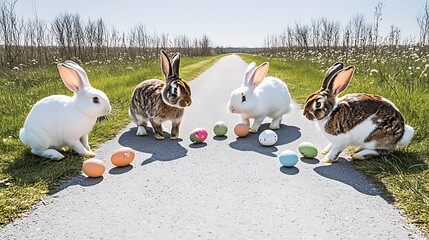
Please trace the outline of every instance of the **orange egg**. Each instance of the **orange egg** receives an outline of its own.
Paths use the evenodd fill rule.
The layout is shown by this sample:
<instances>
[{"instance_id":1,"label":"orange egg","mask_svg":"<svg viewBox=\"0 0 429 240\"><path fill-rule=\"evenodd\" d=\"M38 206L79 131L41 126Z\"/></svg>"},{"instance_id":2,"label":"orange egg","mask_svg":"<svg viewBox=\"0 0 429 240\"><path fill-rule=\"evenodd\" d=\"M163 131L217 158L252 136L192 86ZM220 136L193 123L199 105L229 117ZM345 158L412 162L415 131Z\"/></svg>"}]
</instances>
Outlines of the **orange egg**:
<instances>
[{"instance_id":1,"label":"orange egg","mask_svg":"<svg viewBox=\"0 0 429 240\"><path fill-rule=\"evenodd\" d=\"M118 167L123 167L128 165L134 160L135 156L135 152L132 148L126 147L121 147L113 152L111 156L111 160L112 164Z\"/></svg>"},{"instance_id":2,"label":"orange egg","mask_svg":"<svg viewBox=\"0 0 429 240\"><path fill-rule=\"evenodd\" d=\"M249 128L246 124L240 123L241 124L237 124L234 128L234 133L239 137L246 137L249 133Z\"/></svg>"},{"instance_id":3,"label":"orange egg","mask_svg":"<svg viewBox=\"0 0 429 240\"><path fill-rule=\"evenodd\" d=\"M82 168L83 172L89 177L98 177L102 176L106 168L106 167L103 161L93 158L85 161Z\"/></svg>"}]
</instances>

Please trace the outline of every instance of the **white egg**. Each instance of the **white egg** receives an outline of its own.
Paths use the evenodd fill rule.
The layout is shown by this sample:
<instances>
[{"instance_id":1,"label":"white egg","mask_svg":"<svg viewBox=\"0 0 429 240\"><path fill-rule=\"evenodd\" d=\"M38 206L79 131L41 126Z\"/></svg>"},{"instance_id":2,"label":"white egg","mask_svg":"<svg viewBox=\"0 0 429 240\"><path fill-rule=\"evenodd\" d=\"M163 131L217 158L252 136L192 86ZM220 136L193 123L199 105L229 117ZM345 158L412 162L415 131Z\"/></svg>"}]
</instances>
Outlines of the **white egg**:
<instances>
[{"instance_id":1,"label":"white egg","mask_svg":"<svg viewBox=\"0 0 429 240\"><path fill-rule=\"evenodd\" d=\"M277 142L278 138L277 134L274 131L270 130L264 130L259 136L259 141L262 145L267 146L271 146L275 144Z\"/></svg>"}]
</instances>

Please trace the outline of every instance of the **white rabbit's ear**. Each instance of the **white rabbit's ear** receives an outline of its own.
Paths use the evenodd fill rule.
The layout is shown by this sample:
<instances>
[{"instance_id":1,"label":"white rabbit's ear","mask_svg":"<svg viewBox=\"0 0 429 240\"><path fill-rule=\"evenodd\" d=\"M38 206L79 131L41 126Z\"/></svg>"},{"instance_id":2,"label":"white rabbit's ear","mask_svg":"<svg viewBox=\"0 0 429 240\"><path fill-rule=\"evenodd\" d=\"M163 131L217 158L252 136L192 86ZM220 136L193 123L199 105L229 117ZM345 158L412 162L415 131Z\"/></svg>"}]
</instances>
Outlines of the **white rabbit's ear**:
<instances>
[{"instance_id":1,"label":"white rabbit's ear","mask_svg":"<svg viewBox=\"0 0 429 240\"><path fill-rule=\"evenodd\" d=\"M268 71L269 65L269 63L268 62L264 62L264 63L257 67L253 75L253 81L254 87L257 87L264 79Z\"/></svg>"},{"instance_id":2,"label":"white rabbit's ear","mask_svg":"<svg viewBox=\"0 0 429 240\"><path fill-rule=\"evenodd\" d=\"M328 86L328 90L332 92L335 96L337 95L346 89L349 84L354 72L355 68L354 66L351 66L346 69L342 70L335 75L333 77L329 83Z\"/></svg>"},{"instance_id":3,"label":"white rabbit's ear","mask_svg":"<svg viewBox=\"0 0 429 240\"><path fill-rule=\"evenodd\" d=\"M172 77L172 69L170 61L165 51L161 50L160 59L161 57L161 67L164 75L166 79L170 78L171 75Z\"/></svg>"},{"instance_id":4,"label":"white rabbit's ear","mask_svg":"<svg viewBox=\"0 0 429 240\"><path fill-rule=\"evenodd\" d=\"M80 77L82 81L85 85L86 86L91 86L88 79L87 75L84 69L80 66L74 62L70 60L66 60L64 63L66 66L67 67L74 69Z\"/></svg>"},{"instance_id":5,"label":"white rabbit's ear","mask_svg":"<svg viewBox=\"0 0 429 240\"><path fill-rule=\"evenodd\" d=\"M70 90L76 93L80 92L84 87L90 86L88 80L87 82L86 73L83 78L80 73L69 65L65 63L61 63L57 65L59 72L64 83Z\"/></svg>"},{"instance_id":6,"label":"white rabbit's ear","mask_svg":"<svg viewBox=\"0 0 429 240\"><path fill-rule=\"evenodd\" d=\"M173 55L171 64L172 66L172 76L176 78L179 78L179 74L180 60L180 53L178 52Z\"/></svg>"},{"instance_id":7,"label":"white rabbit's ear","mask_svg":"<svg viewBox=\"0 0 429 240\"><path fill-rule=\"evenodd\" d=\"M250 82L253 74L256 68L256 66L257 66L255 62L253 62L249 64L245 72L245 76L243 81L243 85L246 86L246 85L250 85Z\"/></svg>"}]
</instances>

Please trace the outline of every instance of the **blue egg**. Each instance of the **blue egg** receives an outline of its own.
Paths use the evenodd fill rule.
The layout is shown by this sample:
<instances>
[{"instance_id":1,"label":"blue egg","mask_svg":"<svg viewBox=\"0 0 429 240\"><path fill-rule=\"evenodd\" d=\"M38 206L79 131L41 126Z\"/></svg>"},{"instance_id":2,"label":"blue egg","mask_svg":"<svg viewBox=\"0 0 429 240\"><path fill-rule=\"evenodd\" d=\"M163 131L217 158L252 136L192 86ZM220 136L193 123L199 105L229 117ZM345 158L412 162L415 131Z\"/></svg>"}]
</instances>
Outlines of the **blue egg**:
<instances>
[{"instance_id":1,"label":"blue egg","mask_svg":"<svg viewBox=\"0 0 429 240\"><path fill-rule=\"evenodd\" d=\"M286 150L282 152L281 152L278 157L282 165L286 167L293 167L298 161L298 154L295 152L291 150Z\"/></svg>"}]
</instances>

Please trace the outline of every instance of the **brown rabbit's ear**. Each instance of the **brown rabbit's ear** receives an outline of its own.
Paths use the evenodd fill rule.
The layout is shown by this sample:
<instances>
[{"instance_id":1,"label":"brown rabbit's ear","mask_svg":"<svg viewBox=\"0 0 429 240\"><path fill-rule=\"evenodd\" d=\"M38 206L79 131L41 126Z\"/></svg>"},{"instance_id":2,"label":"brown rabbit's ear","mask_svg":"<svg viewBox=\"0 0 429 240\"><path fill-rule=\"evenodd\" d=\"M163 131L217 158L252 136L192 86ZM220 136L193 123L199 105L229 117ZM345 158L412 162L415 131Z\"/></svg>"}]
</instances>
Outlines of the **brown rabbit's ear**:
<instances>
[{"instance_id":1,"label":"brown rabbit's ear","mask_svg":"<svg viewBox=\"0 0 429 240\"><path fill-rule=\"evenodd\" d=\"M355 68L354 66L351 66L346 69L342 70L335 75L333 77L329 83L328 86L328 90L330 90L335 96L342 92L346 89L349 84L354 72Z\"/></svg>"},{"instance_id":2,"label":"brown rabbit's ear","mask_svg":"<svg viewBox=\"0 0 429 240\"><path fill-rule=\"evenodd\" d=\"M172 76L176 78L179 78L179 74L180 60L180 53L178 52L174 54L172 58Z\"/></svg>"},{"instance_id":3,"label":"brown rabbit's ear","mask_svg":"<svg viewBox=\"0 0 429 240\"><path fill-rule=\"evenodd\" d=\"M161 50L160 58L161 60L161 67L164 75L166 79L170 77L172 74L171 64L169 59L165 51Z\"/></svg>"},{"instance_id":4,"label":"brown rabbit's ear","mask_svg":"<svg viewBox=\"0 0 429 240\"><path fill-rule=\"evenodd\" d=\"M325 75L325 77L322 83L321 89L323 90L327 88L328 84L334 75L338 73L339 71L343 69L343 63L341 62L337 62L328 69Z\"/></svg>"}]
</instances>

